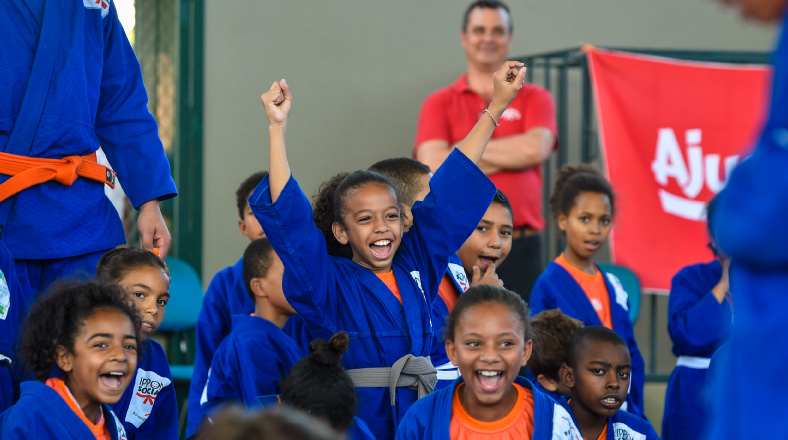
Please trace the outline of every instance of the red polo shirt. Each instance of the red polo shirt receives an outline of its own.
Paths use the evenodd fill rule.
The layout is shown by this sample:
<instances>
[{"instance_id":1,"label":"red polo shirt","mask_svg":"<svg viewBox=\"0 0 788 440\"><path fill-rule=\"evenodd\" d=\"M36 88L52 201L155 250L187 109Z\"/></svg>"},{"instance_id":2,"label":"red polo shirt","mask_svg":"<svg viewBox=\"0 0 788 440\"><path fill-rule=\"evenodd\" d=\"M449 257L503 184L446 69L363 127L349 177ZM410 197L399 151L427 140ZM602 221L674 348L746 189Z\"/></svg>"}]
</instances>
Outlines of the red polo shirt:
<instances>
[{"instance_id":1,"label":"red polo shirt","mask_svg":"<svg viewBox=\"0 0 788 440\"><path fill-rule=\"evenodd\" d=\"M454 84L438 90L427 97L423 104L419 118L415 144L417 149L421 143L431 140L443 140L452 145L464 139L479 119L487 105L481 96L469 88L465 73ZM546 222L542 216L542 176L541 165L527 169L502 171L489 176L493 183L510 199L514 212L514 228L527 226L540 231ZM554 103L548 91L536 85L524 83L522 88L498 121L500 125L493 132L492 139L496 139L524 133L534 127L544 127L556 134L556 125ZM558 147L557 135L554 148Z\"/></svg>"}]
</instances>

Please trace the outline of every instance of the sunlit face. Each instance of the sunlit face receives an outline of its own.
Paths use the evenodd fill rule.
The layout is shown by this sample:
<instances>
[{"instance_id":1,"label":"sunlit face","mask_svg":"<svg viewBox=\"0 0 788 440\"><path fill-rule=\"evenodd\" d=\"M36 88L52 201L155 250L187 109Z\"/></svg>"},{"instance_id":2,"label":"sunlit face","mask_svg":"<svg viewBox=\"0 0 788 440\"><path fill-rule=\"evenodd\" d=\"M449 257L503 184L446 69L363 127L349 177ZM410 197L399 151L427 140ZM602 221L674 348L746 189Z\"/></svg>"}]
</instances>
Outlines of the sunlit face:
<instances>
[{"instance_id":1,"label":"sunlit face","mask_svg":"<svg viewBox=\"0 0 788 440\"><path fill-rule=\"evenodd\" d=\"M788 0L718 0L721 2L730 5L738 6L741 14L744 18L750 18L765 22L771 22L779 20L785 11L788 4Z\"/></svg>"},{"instance_id":2,"label":"sunlit face","mask_svg":"<svg viewBox=\"0 0 788 440\"><path fill-rule=\"evenodd\" d=\"M582 192L576 196L574 204L568 214L561 214L558 218L559 228L566 233L567 245L566 252L579 259L588 260L598 251L605 242L612 226L612 208L608 196L604 194L595 192Z\"/></svg>"},{"instance_id":3,"label":"sunlit face","mask_svg":"<svg viewBox=\"0 0 788 440\"><path fill-rule=\"evenodd\" d=\"M457 253L461 260L467 276L472 279L473 266L477 266L483 274L492 263L499 267L508 255L511 249L512 241L513 222L512 213L505 207L497 203L492 203L474 231Z\"/></svg>"},{"instance_id":4,"label":"sunlit face","mask_svg":"<svg viewBox=\"0 0 788 440\"><path fill-rule=\"evenodd\" d=\"M140 318L142 322L141 333L144 340L153 334L160 325L165 315L165 309L170 297L169 290L170 280L165 271L157 267L145 266L130 272L117 281L132 297L138 309Z\"/></svg>"},{"instance_id":5,"label":"sunlit face","mask_svg":"<svg viewBox=\"0 0 788 440\"><path fill-rule=\"evenodd\" d=\"M392 187L378 183L368 183L345 194L345 204L344 225L337 223L332 224L334 235L341 244L349 244L353 254L352 260L360 265L369 269L376 273L386 273L390 271L394 255L401 241L403 225L398 201Z\"/></svg>"},{"instance_id":6,"label":"sunlit face","mask_svg":"<svg viewBox=\"0 0 788 440\"><path fill-rule=\"evenodd\" d=\"M250 239L250 241L255 241L256 239L263 238L266 236L259 222L254 215L249 204L247 203L244 209L244 218L238 221L239 228L242 234Z\"/></svg>"},{"instance_id":7,"label":"sunlit face","mask_svg":"<svg viewBox=\"0 0 788 440\"><path fill-rule=\"evenodd\" d=\"M519 317L504 305L496 302L488 302L469 307L460 317L454 330L454 340L447 340L446 348L450 361L458 367L466 385L462 388L464 395L461 399L466 409L470 414L481 408L495 408L506 403L516 391L512 385L522 366L526 364L531 352L532 340L525 340L524 326Z\"/></svg>"},{"instance_id":8,"label":"sunlit face","mask_svg":"<svg viewBox=\"0 0 788 440\"><path fill-rule=\"evenodd\" d=\"M80 333L75 337L74 348L70 352L60 345L57 349L57 364L66 374L66 384L71 392L86 414L95 413L99 404L114 404L121 398L136 370L137 358L137 340L132 322L126 315L115 309L103 308L95 311L84 323Z\"/></svg>"},{"instance_id":9,"label":"sunlit face","mask_svg":"<svg viewBox=\"0 0 788 440\"><path fill-rule=\"evenodd\" d=\"M509 30L510 26L509 15L504 9L480 8L474 8L469 15L467 26L461 34L461 41L469 62L487 68L498 69L507 59L513 36Z\"/></svg>"},{"instance_id":10,"label":"sunlit face","mask_svg":"<svg viewBox=\"0 0 788 440\"><path fill-rule=\"evenodd\" d=\"M563 384L572 390L572 402L590 413L600 417L611 417L616 413L626 400L629 387L631 372L631 359L628 349L625 345L617 345L607 342L591 342L588 347L583 349L576 361L577 365L571 368L564 366L561 371L561 376Z\"/></svg>"}]
</instances>

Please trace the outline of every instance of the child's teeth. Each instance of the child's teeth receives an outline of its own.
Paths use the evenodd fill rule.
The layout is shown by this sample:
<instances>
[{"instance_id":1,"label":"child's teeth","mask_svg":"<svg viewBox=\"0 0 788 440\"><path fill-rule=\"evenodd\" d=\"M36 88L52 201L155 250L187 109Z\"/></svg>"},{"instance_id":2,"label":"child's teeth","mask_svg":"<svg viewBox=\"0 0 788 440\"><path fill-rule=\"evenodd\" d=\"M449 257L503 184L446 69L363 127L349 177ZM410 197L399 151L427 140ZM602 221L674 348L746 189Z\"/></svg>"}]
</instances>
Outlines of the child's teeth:
<instances>
[{"instance_id":1,"label":"child's teeth","mask_svg":"<svg viewBox=\"0 0 788 440\"><path fill-rule=\"evenodd\" d=\"M480 371L480 373L481 375L490 377L498 375L499 373L495 371Z\"/></svg>"},{"instance_id":2,"label":"child's teeth","mask_svg":"<svg viewBox=\"0 0 788 440\"><path fill-rule=\"evenodd\" d=\"M390 243L390 241L388 240L380 240L375 242L372 244L379 246L384 246Z\"/></svg>"}]
</instances>

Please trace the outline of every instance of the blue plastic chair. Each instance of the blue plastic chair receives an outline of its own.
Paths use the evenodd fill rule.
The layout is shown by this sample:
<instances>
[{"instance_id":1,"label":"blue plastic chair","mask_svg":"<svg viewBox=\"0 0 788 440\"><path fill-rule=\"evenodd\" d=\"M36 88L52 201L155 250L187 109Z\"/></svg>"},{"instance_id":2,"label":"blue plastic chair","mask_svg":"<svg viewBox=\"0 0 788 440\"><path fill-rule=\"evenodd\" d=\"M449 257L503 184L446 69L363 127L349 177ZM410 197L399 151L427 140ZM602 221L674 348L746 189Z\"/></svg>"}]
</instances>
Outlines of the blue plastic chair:
<instances>
[{"instance_id":1,"label":"blue plastic chair","mask_svg":"<svg viewBox=\"0 0 788 440\"><path fill-rule=\"evenodd\" d=\"M609 263L598 263L598 265L603 272L607 272L616 276L621 282L624 289L628 293L630 319L633 325L636 323L639 313L642 293L638 277L631 271L627 268Z\"/></svg>"},{"instance_id":2,"label":"blue plastic chair","mask_svg":"<svg viewBox=\"0 0 788 440\"><path fill-rule=\"evenodd\" d=\"M179 349L186 365L171 365L171 372L175 380L190 380L193 372L193 356L189 353L188 332L194 329L202 306L203 292L201 281L196 271L186 261L173 257L169 257L165 260L171 274L170 291L170 299L167 305L165 317L159 329L163 331L178 334L179 338Z\"/></svg>"}]
</instances>

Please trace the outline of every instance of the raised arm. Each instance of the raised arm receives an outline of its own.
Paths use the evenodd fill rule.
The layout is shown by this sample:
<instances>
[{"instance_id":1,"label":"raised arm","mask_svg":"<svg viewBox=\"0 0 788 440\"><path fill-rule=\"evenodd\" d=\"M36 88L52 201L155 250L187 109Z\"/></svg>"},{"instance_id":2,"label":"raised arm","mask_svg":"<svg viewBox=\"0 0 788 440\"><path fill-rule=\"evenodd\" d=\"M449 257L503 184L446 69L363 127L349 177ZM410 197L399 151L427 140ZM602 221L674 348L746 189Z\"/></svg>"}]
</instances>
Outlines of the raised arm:
<instances>
[{"instance_id":1,"label":"raised arm","mask_svg":"<svg viewBox=\"0 0 788 440\"><path fill-rule=\"evenodd\" d=\"M285 135L287 120L289 116L292 100L291 92L284 78L280 81L273 83L270 89L261 96L269 123L269 181L272 203L276 201L291 176L291 171L287 160L285 146Z\"/></svg>"}]
</instances>

